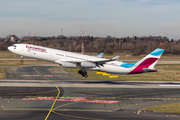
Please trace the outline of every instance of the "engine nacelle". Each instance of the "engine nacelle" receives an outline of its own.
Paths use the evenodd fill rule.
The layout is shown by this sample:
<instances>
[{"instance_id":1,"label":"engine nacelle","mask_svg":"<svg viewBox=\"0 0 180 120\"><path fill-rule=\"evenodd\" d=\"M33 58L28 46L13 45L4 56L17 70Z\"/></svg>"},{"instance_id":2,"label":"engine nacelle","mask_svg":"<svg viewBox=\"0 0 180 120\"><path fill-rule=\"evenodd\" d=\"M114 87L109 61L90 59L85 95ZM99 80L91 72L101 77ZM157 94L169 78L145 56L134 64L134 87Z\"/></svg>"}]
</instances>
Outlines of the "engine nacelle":
<instances>
[{"instance_id":1,"label":"engine nacelle","mask_svg":"<svg viewBox=\"0 0 180 120\"><path fill-rule=\"evenodd\" d=\"M82 67L95 68L96 67L95 63L84 61L82 62L81 63L81 67Z\"/></svg>"},{"instance_id":2,"label":"engine nacelle","mask_svg":"<svg viewBox=\"0 0 180 120\"><path fill-rule=\"evenodd\" d=\"M143 71L146 72L156 72L159 71L155 68L149 69L151 68L143 68Z\"/></svg>"},{"instance_id":3,"label":"engine nacelle","mask_svg":"<svg viewBox=\"0 0 180 120\"><path fill-rule=\"evenodd\" d=\"M62 62L62 66L68 68L76 68L76 64L69 62Z\"/></svg>"}]
</instances>

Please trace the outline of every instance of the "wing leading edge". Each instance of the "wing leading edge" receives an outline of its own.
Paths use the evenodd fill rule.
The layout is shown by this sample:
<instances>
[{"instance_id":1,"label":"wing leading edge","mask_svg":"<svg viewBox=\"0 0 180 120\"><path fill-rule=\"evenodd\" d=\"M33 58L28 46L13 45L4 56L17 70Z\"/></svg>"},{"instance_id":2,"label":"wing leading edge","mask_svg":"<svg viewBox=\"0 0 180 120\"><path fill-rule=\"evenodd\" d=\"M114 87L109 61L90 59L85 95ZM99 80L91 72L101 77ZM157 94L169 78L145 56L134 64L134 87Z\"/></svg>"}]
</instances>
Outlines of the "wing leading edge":
<instances>
[{"instance_id":1,"label":"wing leading edge","mask_svg":"<svg viewBox=\"0 0 180 120\"><path fill-rule=\"evenodd\" d=\"M92 61L94 60L88 61L89 60L85 61L75 61L68 59L59 59L54 62L55 63L62 65L64 67L70 67L74 68L78 66L81 67L85 68L89 68L93 67L93 68L97 66L97 65L104 64L107 62L118 60L119 56L117 56L111 59L98 60Z\"/></svg>"}]
</instances>

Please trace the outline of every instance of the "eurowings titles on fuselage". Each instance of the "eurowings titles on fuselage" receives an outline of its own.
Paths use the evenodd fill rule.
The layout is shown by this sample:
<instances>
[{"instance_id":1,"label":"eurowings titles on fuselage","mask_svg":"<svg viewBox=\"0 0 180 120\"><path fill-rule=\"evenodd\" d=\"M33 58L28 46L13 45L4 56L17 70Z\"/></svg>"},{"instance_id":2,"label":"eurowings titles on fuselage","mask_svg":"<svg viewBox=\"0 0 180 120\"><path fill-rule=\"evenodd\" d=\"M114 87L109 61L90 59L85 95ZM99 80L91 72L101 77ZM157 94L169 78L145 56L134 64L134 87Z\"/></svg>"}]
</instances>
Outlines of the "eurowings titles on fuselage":
<instances>
[{"instance_id":1,"label":"eurowings titles on fuselage","mask_svg":"<svg viewBox=\"0 0 180 120\"><path fill-rule=\"evenodd\" d=\"M42 52L46 52L46 49L39 47L37 47L26 45L26 48L29 50L39 51Z\"/></svg>"},{"instance_id":2,"label":"eurowings titles on fuselage","mask_svg":"<svg viewBox=\"0 0 180 120\"><path fill-rule=\"evenodd\" d=\"M116 60L120 57L119 56L113 57L115 58L109 59L101 58L103 53L102 53L97 56L92 56L75 53L61 50L53 49L51 48L34 45L26 44L15 44L12 46L8 47L9 50L14 53L23 56L31 58L38 59L42 60L56 63L64 67L72 68L76 68L81 69L77 72L80 74L84 77L86 78L88 77L87 72L87 70L103 71L104 72L116 74L134 74L148 72L157 72L157 69L155 68L154 67L157 62L165 50L163 49L158 48L142 59L141 60L134 63L127 63Z\"/></svg>"}]
</instances>

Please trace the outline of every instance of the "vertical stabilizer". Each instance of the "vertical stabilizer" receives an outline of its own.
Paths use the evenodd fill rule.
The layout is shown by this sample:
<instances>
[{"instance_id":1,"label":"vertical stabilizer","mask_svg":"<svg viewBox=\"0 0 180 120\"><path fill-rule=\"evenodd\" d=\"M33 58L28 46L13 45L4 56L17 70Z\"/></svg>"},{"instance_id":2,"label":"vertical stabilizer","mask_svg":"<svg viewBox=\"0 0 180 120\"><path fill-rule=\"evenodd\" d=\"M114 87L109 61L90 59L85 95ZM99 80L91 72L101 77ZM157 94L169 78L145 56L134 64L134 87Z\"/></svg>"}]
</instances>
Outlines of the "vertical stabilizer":
<instances>
[{"instance_id":1,"label":"vertical stabilizer","mask_svg":"<svg viewBox=\"0 0 180 120\"><path fill-rule=\"evenodd\" d=\"M157 72L157 69L154 68L155 65L158 61L161 56L165 50L163 49L158 48L152 52L145 57L139 61L132 67L134 69L128 74L132 74L146 72Z\"/></svg>"}]
</instances>

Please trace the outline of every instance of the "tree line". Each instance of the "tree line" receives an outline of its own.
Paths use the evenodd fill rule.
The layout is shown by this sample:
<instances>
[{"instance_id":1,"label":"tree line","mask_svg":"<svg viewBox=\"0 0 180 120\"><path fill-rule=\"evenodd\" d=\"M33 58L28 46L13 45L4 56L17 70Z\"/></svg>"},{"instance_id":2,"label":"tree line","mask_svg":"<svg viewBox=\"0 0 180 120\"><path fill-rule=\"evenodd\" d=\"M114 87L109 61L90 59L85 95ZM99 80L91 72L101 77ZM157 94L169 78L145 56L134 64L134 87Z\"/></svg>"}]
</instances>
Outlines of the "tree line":
<instances>
[{"instance_id":1,"label":"tree line","mask_svg":"<svg viewBox=\"0 0 180 120\"><path fill-rule=\"evenodd\" d=\"M171 39L170 41L167 37L156 36L140 37L132 36L134 37L126 37L118 38L109 36L105 37L82 36L71 36L67 37L61 35L56 37L54 36L52 37L26 36L18 39L22 42L20 43L25 43L43 46L46 47L54 48L74 52L81 52L81 47L82 41L84 44L84 50L85 52L100 53L110 54L117 53L129 53L133 55L147 54L151 52L157 48L160 48L165 49L165 53L163 54L180 55L180 40L175 40ZM0 50L7 50L7 47L13 44L14 44L14 42L6 39L7 38L0 38Z\"/></svg>"}]
</instances>

